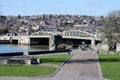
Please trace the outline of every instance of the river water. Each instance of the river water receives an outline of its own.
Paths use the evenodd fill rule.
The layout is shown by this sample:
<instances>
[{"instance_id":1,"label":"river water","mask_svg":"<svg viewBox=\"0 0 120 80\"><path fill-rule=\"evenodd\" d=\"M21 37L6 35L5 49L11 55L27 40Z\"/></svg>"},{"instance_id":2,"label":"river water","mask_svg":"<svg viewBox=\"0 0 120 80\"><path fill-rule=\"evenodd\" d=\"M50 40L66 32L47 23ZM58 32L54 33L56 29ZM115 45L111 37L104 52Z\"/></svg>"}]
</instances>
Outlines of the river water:
<instances>
[{"instance_id":1,"label":"river water","mask_svg":"<svg viewBox=\"0 0 120 80\"><path fill-rule=\"evenodd\" d=\"M34 51L42 51L45 50L43 51L48 50L48 46L46 45L20 45L6 44L0 44L0 53L6 53L17 52L21 52Z\"/></svg>"}]
</instances>

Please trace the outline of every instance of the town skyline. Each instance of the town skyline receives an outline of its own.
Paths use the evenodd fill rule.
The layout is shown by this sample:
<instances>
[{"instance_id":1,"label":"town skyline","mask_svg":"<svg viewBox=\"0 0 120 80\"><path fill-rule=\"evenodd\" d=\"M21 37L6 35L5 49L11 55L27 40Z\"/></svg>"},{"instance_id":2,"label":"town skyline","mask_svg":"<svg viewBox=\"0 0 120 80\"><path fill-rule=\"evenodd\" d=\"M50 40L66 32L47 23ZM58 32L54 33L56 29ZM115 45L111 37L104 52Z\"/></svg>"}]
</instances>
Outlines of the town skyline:
<instances>
[{"instance_id":1,"label":"town skyline","mask_svg":"<svg viewBox=\"0 0 120 80\"><path fill-rule=\"evenodd\" d=\"M13 0L1 0L0 5L0 10L3 16L4 15L8 16L11 15L15 15L13 16L22 15L24 16L29 15L33 15L50 14L61 14L78 15L84 15L101 16L106 16L110 11L115 10L119 10L120 8L120 4L119 6L120 1L118 0L93 0L95 1L87 0L70 0L72 1L64 0L50 0L52 1L48 0L41 1L29 0L31 1L25 0L19 0L21 1Z\"/></svg>"}]
</instances>

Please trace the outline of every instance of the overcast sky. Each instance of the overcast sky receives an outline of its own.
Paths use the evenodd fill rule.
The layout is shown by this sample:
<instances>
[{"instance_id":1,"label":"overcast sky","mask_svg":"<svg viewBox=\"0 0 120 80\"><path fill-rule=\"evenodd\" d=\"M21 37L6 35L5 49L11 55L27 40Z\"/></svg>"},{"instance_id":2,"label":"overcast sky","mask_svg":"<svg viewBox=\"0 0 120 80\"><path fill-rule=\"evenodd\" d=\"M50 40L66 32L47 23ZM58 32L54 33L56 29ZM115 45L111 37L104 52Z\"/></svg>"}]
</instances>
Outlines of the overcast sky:
<instances>
[{"instance_id":1,"label":"overcast sky","mask_svg":"<svg viewBox=\"0 0 120 80\"><path fill-rule=\"evenodd\" d=\"M104 15L103 16L107 15L107 13L113 10L120 10L120 0L0 0L0 10L2 13L2 15L19 15L17 14L24 15L31 15L48 14L69 14L86 15L91 15L100 16Z\"/></svg>"}]
</instances>

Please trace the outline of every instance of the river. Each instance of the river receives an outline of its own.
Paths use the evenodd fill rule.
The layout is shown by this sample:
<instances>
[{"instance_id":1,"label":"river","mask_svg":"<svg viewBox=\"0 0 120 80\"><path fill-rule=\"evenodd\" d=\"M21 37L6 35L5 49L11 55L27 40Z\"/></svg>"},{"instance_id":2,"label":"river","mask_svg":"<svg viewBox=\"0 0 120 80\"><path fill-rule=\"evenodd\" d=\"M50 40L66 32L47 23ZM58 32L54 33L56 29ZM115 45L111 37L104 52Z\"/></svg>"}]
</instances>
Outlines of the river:
<instances>
[{"instance_id":1,"label":"river","mask_svg":"<svg viewBox=\"0 0 120 80\"><path fill-rule=\"evenodd\" d=\"M0 44L0 53L7 53L16 52L20 52L33 51L42 51L45 50L43 51L48 50L48 46L46 45L20 45L6 44Z\"/></svg>"}]
</instances>

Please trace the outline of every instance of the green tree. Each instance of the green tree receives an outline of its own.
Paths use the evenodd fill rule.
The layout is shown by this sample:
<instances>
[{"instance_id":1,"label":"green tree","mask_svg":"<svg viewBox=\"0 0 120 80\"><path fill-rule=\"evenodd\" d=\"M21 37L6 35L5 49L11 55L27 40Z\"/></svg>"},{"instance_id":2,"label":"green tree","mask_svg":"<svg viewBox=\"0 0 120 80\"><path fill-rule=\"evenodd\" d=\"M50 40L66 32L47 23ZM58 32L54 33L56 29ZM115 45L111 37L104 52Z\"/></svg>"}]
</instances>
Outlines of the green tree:
<instances>
[{"instance_id":1,"label":"green tree","mask_svg":"<svg viewBox=\"0 0 120 80\"><path fill-rule=\"evenodd\" d=\"M4 23L2 22L6 21L6 16L1 16L0 14L0 23Z\"/></svg>"},{"instance_id":2,"label":"green tree","mask_svg":"<svg viewBox=\"0 0 120 80\"><path fill-rule=\"evenodd\" d=\"M102 30L103 34L103 37L107 39L107 43L109 47L109 50L116 50L116 44L120 42L120 10L116 10L118 11L114 11L110 12L107 16L105 20L104 18L104 26Z\"/></svg>"},{"instance_id":3,"label":"green tree","mask_svg":"<svg viewBox=\"0 0 120 80\"><path fill-rule=\"evenodd\" d=\"M0 30L0 34L3 34L8 33L8 28L6 27L1 27Z\"/></svg>"}]
</instances>

